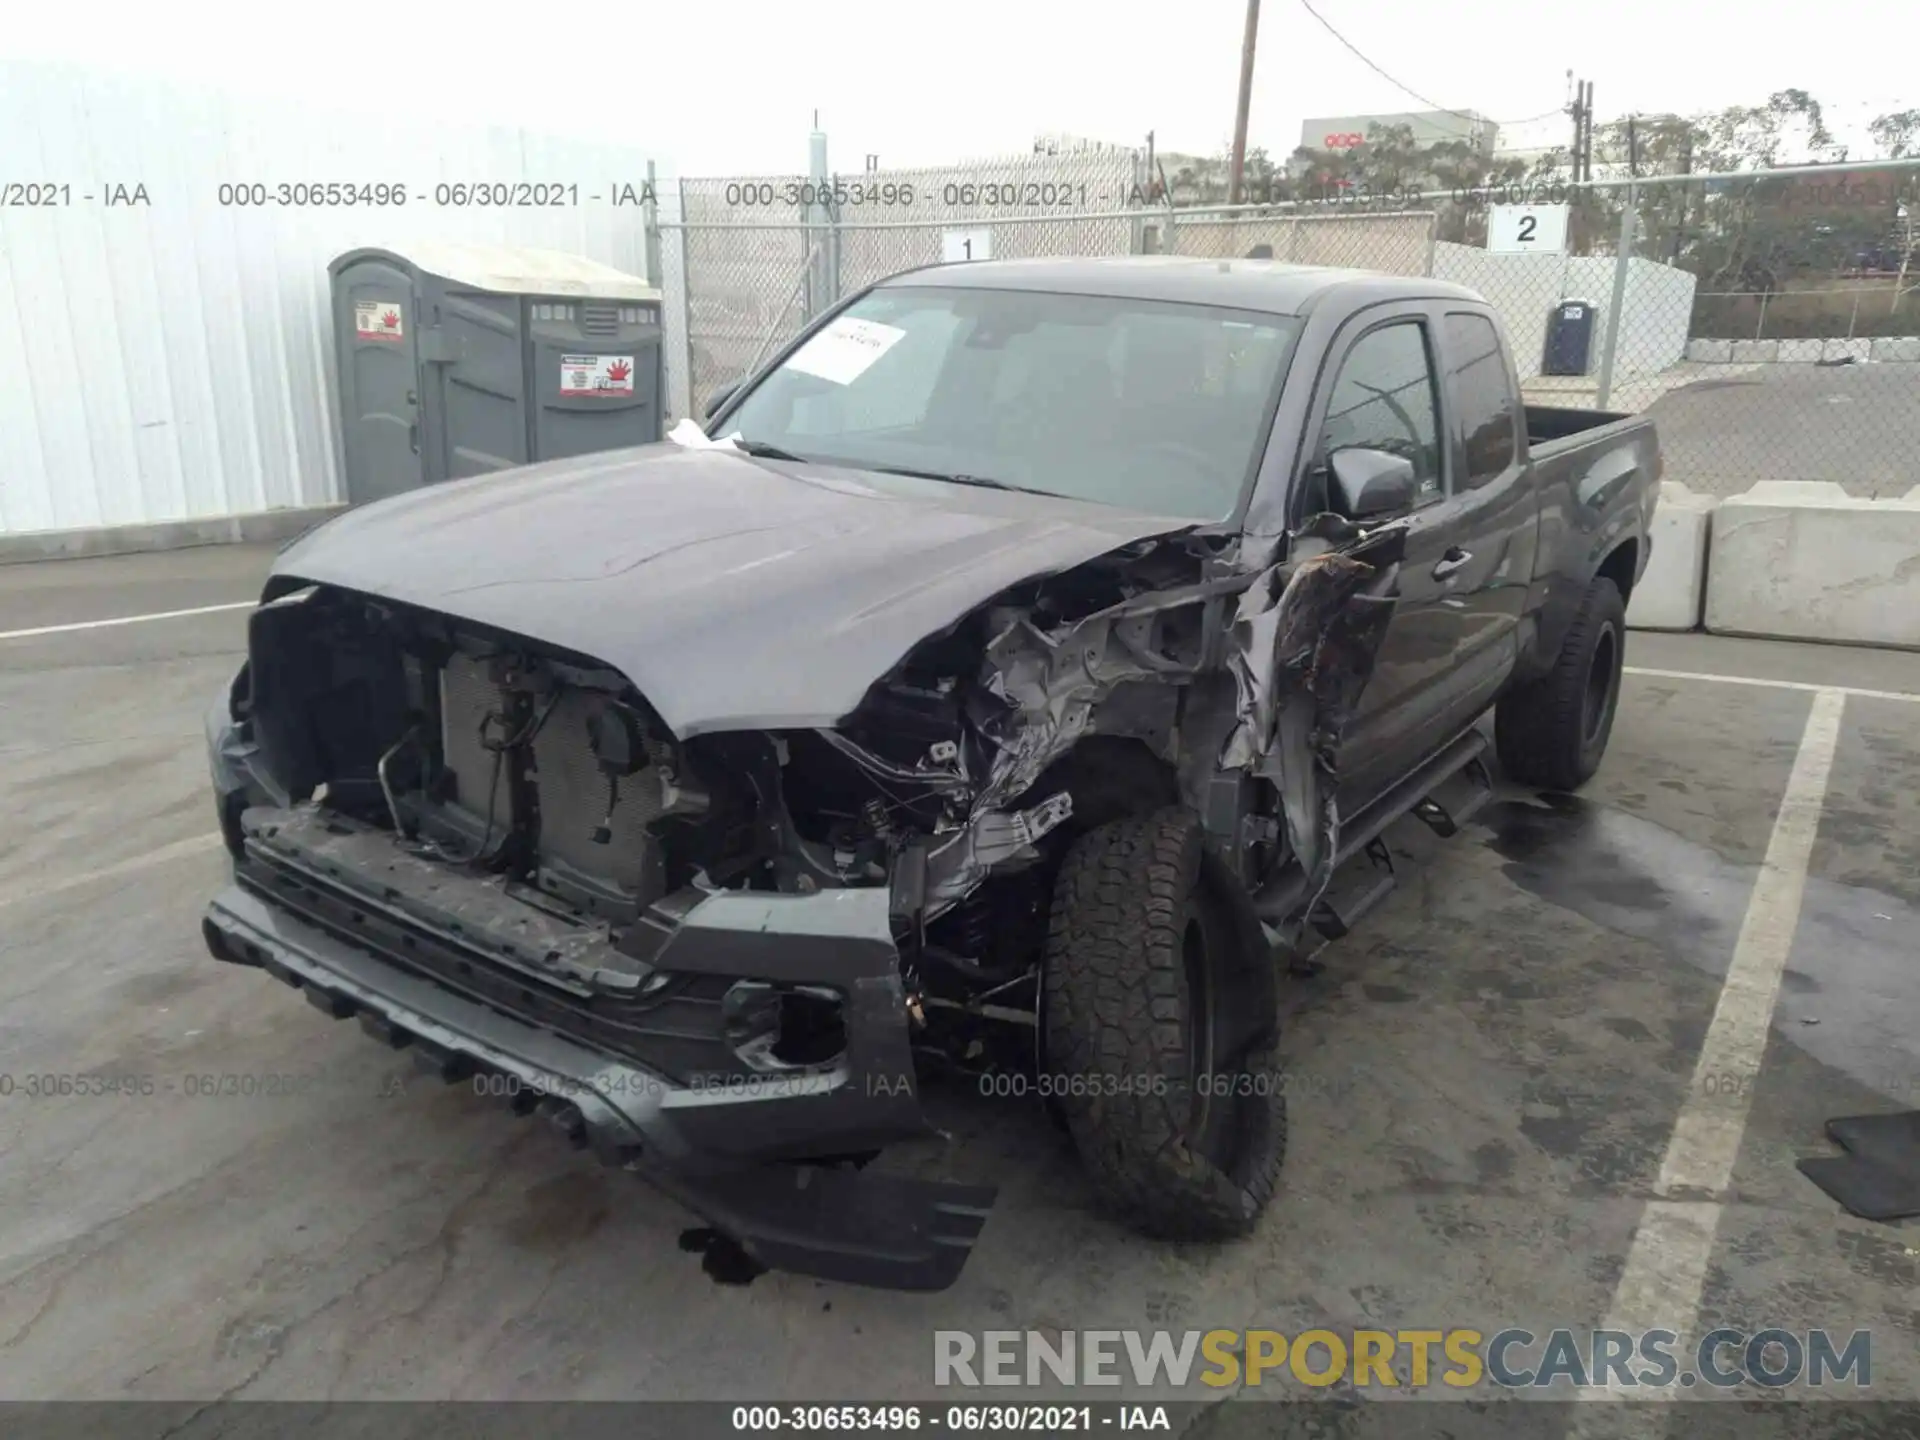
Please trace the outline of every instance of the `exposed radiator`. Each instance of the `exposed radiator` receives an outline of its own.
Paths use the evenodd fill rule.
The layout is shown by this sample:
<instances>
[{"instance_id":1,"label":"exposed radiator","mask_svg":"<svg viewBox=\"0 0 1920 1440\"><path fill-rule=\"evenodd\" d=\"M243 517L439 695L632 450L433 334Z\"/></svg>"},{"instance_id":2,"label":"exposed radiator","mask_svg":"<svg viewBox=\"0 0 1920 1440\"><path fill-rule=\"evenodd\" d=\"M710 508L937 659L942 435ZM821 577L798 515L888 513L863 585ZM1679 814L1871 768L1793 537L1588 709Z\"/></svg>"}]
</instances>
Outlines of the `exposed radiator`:
<instances>
[{"instance_id":1,"label":"exposed radiator","mask_svg":"<svg viewBox=\"0 0 1920 1440\"><path fill-rule=\"evenodd\" d=\"M543 864L557 863L580 875L614 885L624 896L639 897L648 887L646 878L655 843L645 827L662 809L658 776L650 767L620 779L606 843L597 843L592 836L608 815L609 784L591 749L589 720L609 699L589 691L564 691L532 743L541 820L538 852Z\"/></svg>"},{"instance_id":2,"label":"exposed radiator","mask_svg":"<svg viewBox=\"0 0 1920 1440\"><path fill-rule=\"evenodd\" d=\"M657 842L645 828L662 807L658 774L650 767L619 779L617 799L609 816L609 783L593 752L589 721L612 700L596 692L569 688L551 700L535 700L535 714L546 713L532 741L531 784L538 808L536 855L540 888L598 912L644 905L661 893L662 859ZM489 677L487 663L456 652L441 671L442 754L454 778L450 801L473 818L469 828L479 829L492 804L496 837L521 818L513 814L515 786L504 762L491 798L496 756L480 742L484 717L504 708L502 691ZM605 822L608 834L604 843L593 838ZM497 720L488 737L501 738Z\"/></svg>"},{"instance_id":3,"label":"exposed radiator","mask_svg":"<svg viewBox=\"0 0 1920 1440\"><path fill-rule=\"evenodd\" d=\"M489 788L494 775L495 754L480 743L480 728L486 714L501 707L500 690L490 681L485 663L456 652L441 672L442 750L445 765L456 777L451 801L476 816L485 817L489 808ZM509 817L511 788L502 766L497 795L497 819L504 825Z\"/></svg>"}]
</instances>

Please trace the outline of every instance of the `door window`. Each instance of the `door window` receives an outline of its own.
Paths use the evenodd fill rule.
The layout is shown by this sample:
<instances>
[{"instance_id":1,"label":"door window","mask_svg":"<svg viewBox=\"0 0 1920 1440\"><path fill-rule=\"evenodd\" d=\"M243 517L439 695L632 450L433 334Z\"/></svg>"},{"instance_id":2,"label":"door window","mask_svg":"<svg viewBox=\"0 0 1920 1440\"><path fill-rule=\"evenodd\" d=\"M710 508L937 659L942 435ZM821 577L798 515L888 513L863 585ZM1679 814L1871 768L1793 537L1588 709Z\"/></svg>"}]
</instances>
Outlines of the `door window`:
<instances>
[{"instance_id":1,"label":"door window","mask_svg":"<svg viewBox=\"0 0 1920 1440\"><path fill-rule=\"evenodd\" d=\"M1474 489L1500 476L1513 462L1516 451L1516 401L1496 330L1487 316L1457 312L1446 317L1449 389L1460 418L1465 454L1464 488Z\"/></svg>"},{"instance_id":2,"label":"door window","mask_svg":"<svg viewBox=\"0 0 1920 1440\"><path fill-rule=\"evenodd\" d=\"M1423 324L1414 320L1386 325L1365 334L1348 352L1335 382L1317 451L1322 464L1340 449L1371 448L1401 456L1414 463L1417 505L1427 503L1442 494L1442 471L1434 374Z\"/></svg>"}]
</instances>

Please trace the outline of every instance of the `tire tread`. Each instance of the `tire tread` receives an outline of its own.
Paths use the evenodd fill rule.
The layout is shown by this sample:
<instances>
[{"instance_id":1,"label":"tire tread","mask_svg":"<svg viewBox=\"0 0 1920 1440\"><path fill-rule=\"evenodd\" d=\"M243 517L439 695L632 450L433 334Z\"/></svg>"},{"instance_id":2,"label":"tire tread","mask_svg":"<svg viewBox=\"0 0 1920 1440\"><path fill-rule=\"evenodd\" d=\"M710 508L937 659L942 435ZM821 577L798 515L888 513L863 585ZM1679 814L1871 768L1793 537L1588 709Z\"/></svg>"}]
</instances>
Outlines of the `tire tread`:
<instances>
[{"instance_id":1,"label":"tire tread","mask_svg":"<svg viewBox=\"0 0 1920 1440\"><path fill-rule=\"evenodd\" d=\"M1599 576L1590 584L1550 671L1502 696L1496 707L1495 751L1507 776L1522 784L1558 791L1573 791L1590 778L1600 758L1584 754L1584 705L1588 668L1594 643L1609 620L1613 621L1620 644L1624 645L1624 604L1613 580Z\"/></svg>"},{"instance_id":2,"label":"tire tread","mask_svg":"<svg viewBox=\"0 0 1920 1440\"><path fill-rule=\"evenodd\" d=\"M1284 1094L1272 1026L1236 1064L1268 1089L1264 1115L1237 1177L1190 1146L1185 1130L1191 1088L1184 1021L1188 996L1182 947L1188 907L1200 881L1202 843L1199 825L1186 810L1174 807L1109 823L1080 838L1066 856L1056 881L1045 967L1045 1020L1049 1066L1059 1076L1165 1077L1165 1093L1066 1094L1059 1103L1097 1191L1142 1230L1165 1238L1212 1239L1244 1234L1253 1226L1275 1189L1287 1139Z\"/></svg>"}]
</instances>

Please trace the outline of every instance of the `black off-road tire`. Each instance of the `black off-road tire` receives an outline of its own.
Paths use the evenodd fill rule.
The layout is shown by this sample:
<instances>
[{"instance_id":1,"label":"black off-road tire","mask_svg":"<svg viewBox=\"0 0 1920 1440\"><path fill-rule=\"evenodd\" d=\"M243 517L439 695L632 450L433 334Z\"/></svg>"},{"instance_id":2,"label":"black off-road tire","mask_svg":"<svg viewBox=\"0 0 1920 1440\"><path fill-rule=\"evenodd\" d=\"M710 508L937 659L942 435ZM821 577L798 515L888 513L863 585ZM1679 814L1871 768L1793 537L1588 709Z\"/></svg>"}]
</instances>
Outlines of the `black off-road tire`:
<instances>
[{"instance_id":1,"label":"black off-road tire","mask_svg":"<svg viewBox=\"0 0 1920 1440\"><path fill-rule=\"evenodd\" d=\"M1102 825L1078 838L1065 856L1055 884L1044 970L1043 1017L1046 1060L1060 1110L1100 1197L1145 1233L1168 1239L1213 1240L1251 1231L1275 1189L1287 1139L1285 1085L1278 1058L1271 960L1249 944L1205 870L1200 826L1185 809L1171 808ZM1196 1041L1196 1023L1207 1021L1207 1038L1240 1032L1246 1038L1219 1045ZM1196 968L1194 936L1205 949Z\"/></svg>"},{"instance_id":2,"label":"black off-road tire","mask_svg":"<svg viewBox=\"0 0 1920 1440\"><path fill-rule=\"evenodd\" d=\"M1504 695L1496 707L1496 752L1508 777L1522 784L1559 791L1573 791L1593 775L1602 761L1618 706L1625 641L1624 602L1613 580L1602 577L1591 582L1550 672Z\"/></svg>"}]
</instances>

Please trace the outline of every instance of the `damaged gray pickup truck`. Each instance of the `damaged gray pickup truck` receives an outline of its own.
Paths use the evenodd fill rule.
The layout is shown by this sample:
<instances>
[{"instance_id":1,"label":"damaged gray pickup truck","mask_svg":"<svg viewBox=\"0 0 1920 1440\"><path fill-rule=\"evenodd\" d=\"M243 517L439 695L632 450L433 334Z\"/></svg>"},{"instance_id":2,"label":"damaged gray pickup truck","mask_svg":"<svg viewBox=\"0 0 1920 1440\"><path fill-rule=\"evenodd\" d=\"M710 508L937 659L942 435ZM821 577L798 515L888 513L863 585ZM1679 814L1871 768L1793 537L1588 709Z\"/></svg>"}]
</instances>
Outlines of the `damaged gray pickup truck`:
<instances>
[{"instance_id":1,"label":"damaged gray pickup truck","mask_svg":"<svg viewBox=\"0 0 1920 1440\"><path fill-rule=\"evenodd\" d=\"M249 658L209 718L210 753L233 878L204 915L212 954L263 970L438 1072L548 1117L580 1146L665 1188L761 1265L888 1287L942 1288L957 1276L989 1213L993 1190L871 1162L886 1146L931 1134L921 1095L936 1072L1025 1074L1072 1136L1099 1197L1151 1234L1205 1239L1250 1229L1274 1189L1287 1135L1276 1010L1282 972L1312 931L1339 933L1391 877L1382 829L1410 813L1447 832L1486 786L1484 713L1512 778L1555 789L1583 783L1605 750L1622 670L1624 601L1644 568L1660 462L1650 421L1523 406L1495 316L1473 292L1439 282L1255 262L1144 258L983 262L903 273L852 297L711 408L705 434L435 486L341 515L282 552L250 621Z\"/></svg>"}]
</instances>

